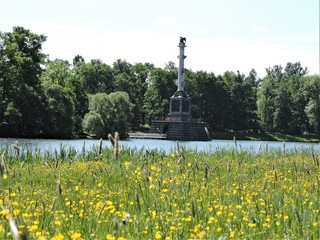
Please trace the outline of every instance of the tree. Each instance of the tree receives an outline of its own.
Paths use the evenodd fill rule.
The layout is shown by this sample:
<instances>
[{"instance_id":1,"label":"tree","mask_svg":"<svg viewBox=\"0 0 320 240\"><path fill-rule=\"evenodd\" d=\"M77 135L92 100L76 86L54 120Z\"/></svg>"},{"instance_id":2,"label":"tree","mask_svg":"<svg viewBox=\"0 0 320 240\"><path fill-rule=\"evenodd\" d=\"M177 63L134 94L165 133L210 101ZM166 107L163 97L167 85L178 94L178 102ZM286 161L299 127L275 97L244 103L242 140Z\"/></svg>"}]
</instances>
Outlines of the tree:
<instances>
[{"instance_id":1,"label":"tree","mask_svg":"<svg viewBox=\"0 0 320 240\"><path fill-rule=\"evenodd\" d=\"M126 134L129 130L131 126L133 104L130 102L128 94L124 92L115 92L108 95L104 93L100 93L90 96L89 101L89 108L90 112L85 115L84 125L83 126L88 134L98 135L104 137L105 137L110 133L119 132L121 138L126 138ZM99 130L96 128L88 127L90 122L98 122L99 118L97 114L100 114L103 124L98 124L103 127L103 130ZM87 132L90 130L92 132Z\"/></svg>"},{"instance_id":2,"label":"tree","mask_svg":"<svg viewBox=\"0 0 320 240\"><path fill-rule=\"evenodd\" d=\"M305 109L306 101L303 92L303 76L308 72L307 68L303 68L299 62L297 63L288 63L284 69L279 65L266 69L268 74L263 80L259 88L258 101L258 111L263 128L268 131L275 131L293 134L302 133L306 128L307 123L306 120Z\"/></svg>"},{"instance_id":3,"label":"tree","mask_svg":"<svg viewBox=\"0 0 320 240\"><path fill-rule=\"evenodd\" d=\"M310 124L310 129L319 136L320 136L320 77L319 75L315 75L313 76L305 77L306 87L305 85L306 90L305 92L307 99L307 103L305 107L305 112L307 116L309 124Z\"/></svg>"},{"instance_id":4,"label":"tree","mask_svg":"<svg viewBox=\"0 0 320 240\"><path fill-rule=\"evenodd\" d=\"M47 38L43 35L37 35L21 27L14 27L12 32L0 33L0 67L1 75L0 79L1 85L0 89L2 102L0 112L0 118L1 134L7 132L15 133L15 136L37 136L41 135L45 117L45 102L43 91L39 77L42 71L41 65L43 64L46 57L42 52L42 44ZM12 121L13 117L16 120Z\"/></svg>"},{"instance_id":5,"label":"tree","mask_svg":"<svg viewBox=\"0 0 320 240\"><path fill-rule=\"evenodd\" d=\"M74 67L74 71L76 78L80 79L83 83L86 92L90 94L101 93L109 93L114 91L114 77L112 68L108 65L104 63L100 60L91 60L90 63L85 63L81 61L77 61L77 63Z\"/></svg>"},{"instance_id":6,"label":"tree","mask_svg":"<svg viewBox=\"0 0 320 240\"><path fill-rule=\"evenodd\" d=\"M143 108L149 121L149 124L151 124L151 120L157 117L166 117L168 113L169 109L169 99L174 93L177 89L175 82L177 76L175 71L169 71L158 68L156 68L151 71L150 78L149 86L144 96L144 103Z\"/></svg>"},{"instance_id":7,"label":"tree","mask_svg":"<svg viewBox=\"0 0 320 240\"><path fill-rule=\"evenodd\" d=\"M85 115L83 123L83 131L92 136L96 136L97 138L101 138L106 137L106 135L105 130L104 132L105 126L103 120L100 114L95 112L90 112Z\"/></svg>"},{"instance_id":8,"label":"tree","mask_svg":"<svg viewBox=\"0 0 320 240\"><path fill-rule=\"evenodd\" d=\"M41 77L41 81L44 83L48 82L49 83L53 84L57 84L64 87L65 86L67 81L72 77L72 74L70 70L70 66L69 62L64 60L57 59L52 61L49 60L46 64L46 68L42 74Z\"/></svg>"},{"instance_id":9,"label":"tree","mask_svg":"<svg viewBox=\"0 0 320 240\"><path fill-rule=\"evenodd\" d=\"M132 97L131 101L134 105L134 107L133 114L134 112L132 128L135 130L139 130L146 122L146 114L143 110L144 100L144 96L148 88L148 84L151 73L151 72L154 68L153 64L146 63L142 64L143 63L134 64L132 69L135 77L134 80L133 86L134 86L132 93L131 91Z\"/></svg>"},{"instance_id":10,"label":"tree","mask_svg":"<svg viewBox=\"0 0 320 240\"><path fill-rule=\"evenodd\" d=\"M134 107L134 105L130 102L129 95L125 92L114 92L109 94L109 98L110 98L112 104L111 113L110 112L111 118L111 133L118 132L121 138L126 138L127 136L126 137L127 132L131 129L131 122L133 118L133 114L132 111Z\"/></svg>"},{"instance_id":11,"label":"tree","mask_svg":"<svg viewBox=\"0 0 320 240\"><path fill-rule=\"evenodd\" d=\"M194 118L198 118L205 119L209 125L212 130L224 130L226 122L225 115L226 117L226 104L228 101L228 94L226 90L226 87L221 78L217 78L213 73L209 73L202 71L198 71L194 73L190 71L186 71L186 90L189 95L191 99L193 112L192 113Z\"/></svg>"},{"instance_id":12,"label":"tree","mask_svg":"<svg viewBox=\"0 0 320 240\"><path fill-rule=\"evenodd\" d=\"M85 63L85 62L84 58L80 55L79 54L75 56L73 60L73 64L74 68L77 64L81 64Z\"/></svg>"},{"instance_id":13,"label":"tree","mask_svg":"<svg viewBox=\"0 0 320 240\"><path fill-rule=\"evenodd\" d=\"M74 132L79 134L83 132L82 126L82 122L85 115L89 110L89 101L87 93L85 91L83 83L80 79L76 78L75 75L71 75L73 76L67 80L65 88L69 95L71 96L74 103L74 111L75 109L74 116L75 121L74 128Z\"/></svg>"},{"instance_id":14,"label":"tree","mask_svg":"<svg viewBox=\"0 0 320 240\"><path fill-rule=\"evenodd\" d=\"M85 91L83 82L75 75L74 71L70 69L70 65L67 61L56 59L57 60L47 62L45 71L42 73L41 78L43 84L57 84L63 87L65 92L69 94L73 101L74 105L74 132L78 134L82 134L82 121L85 115L88 111L88 97Z\"/></svg>"},{"instance_id":15,"label":"tree","mask_svg":"<svg viewBox=\"0 0 320 240\"><path fill-rule=\"evenodd\" d=\"M64 90L62 86L55 84L52 85L48 83L44 85L45 91L48 101L48 121L46 131L46 135L50 137L59 138L68 138L73 135L74 121L74 104L72 99L68 93Z\"/></svg>"}]
</instances>

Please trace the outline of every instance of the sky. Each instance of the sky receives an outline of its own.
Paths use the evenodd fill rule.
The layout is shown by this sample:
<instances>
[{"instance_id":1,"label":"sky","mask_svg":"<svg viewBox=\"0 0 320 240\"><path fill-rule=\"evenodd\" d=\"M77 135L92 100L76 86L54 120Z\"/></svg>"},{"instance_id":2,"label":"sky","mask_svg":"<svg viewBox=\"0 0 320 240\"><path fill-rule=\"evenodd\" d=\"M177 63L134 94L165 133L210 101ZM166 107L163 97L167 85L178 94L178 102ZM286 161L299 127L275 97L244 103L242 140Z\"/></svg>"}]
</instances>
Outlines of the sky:
<instances>
[{"instance_id":1,"label":"sky","mask_svg":"<svg viewBox=\"0 0 320 240\"><path fill-rule=\"evenodd\" d=\"M37 34L43 34L48 37L42 48L44 53L49 55L50 60L58 59L67 60L71 63L74 57L79 54L88 62L92 59L100 59L105 63L111 66L117 59L125 60L131 64L140 63L151 63L158 67L163 68L172 60L178 67L179 43L180 36L186 37L185 62L185 68L195 71L204 71L222 74L227 71L239 71L246 75L254 68L260 78L266 75L265 69L277 65L285 66L288 62L300 62L303 67L308 67L310 74L320 74L319 33L319 0L27 0L2 0L0 14L0 32L11 32L14 26L21 26Z\"/></svg>"}]
</instances>

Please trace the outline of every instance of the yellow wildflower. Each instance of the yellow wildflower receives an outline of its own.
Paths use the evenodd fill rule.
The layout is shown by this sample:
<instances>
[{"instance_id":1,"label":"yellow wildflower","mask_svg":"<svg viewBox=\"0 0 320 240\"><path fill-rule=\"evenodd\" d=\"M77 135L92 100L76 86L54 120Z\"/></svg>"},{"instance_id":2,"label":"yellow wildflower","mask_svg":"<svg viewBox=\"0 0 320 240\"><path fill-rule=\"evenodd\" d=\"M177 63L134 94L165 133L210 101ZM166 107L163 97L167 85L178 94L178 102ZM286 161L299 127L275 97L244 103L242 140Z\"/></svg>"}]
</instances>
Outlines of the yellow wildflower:
<instances>
[{"instance_id":1,"label":"yellow wildflower","mask_svg":"<svg viewBox=\"0 0 320 240\"><path fill-rule=\"evenodd\" d=\"M64 239L64 235L63 235L60 233L57 234L57 235L51 238L51 240L63 240Z\"/></svg>"},{"instance_id":2,"label":"yellow wildflower","mask_svg":"<svg viewBox=\"0 0 320 240\"><path fill-rule=\"evenodd\" d=\"M71 237L73 239L79 239L81 236L81 234L76 232L72 234Z\"/></svg>"},{"instance_id":3,"label":"yellow wildflower","mask_svg":"<svg viewBox=\"0 0 320 240\"><path fill-rule=\"evenodd\" d=\"M156 231L155 235L155 239L161 239L162 237L161 232L157 231Z\"/></svg>"}]
</instances>

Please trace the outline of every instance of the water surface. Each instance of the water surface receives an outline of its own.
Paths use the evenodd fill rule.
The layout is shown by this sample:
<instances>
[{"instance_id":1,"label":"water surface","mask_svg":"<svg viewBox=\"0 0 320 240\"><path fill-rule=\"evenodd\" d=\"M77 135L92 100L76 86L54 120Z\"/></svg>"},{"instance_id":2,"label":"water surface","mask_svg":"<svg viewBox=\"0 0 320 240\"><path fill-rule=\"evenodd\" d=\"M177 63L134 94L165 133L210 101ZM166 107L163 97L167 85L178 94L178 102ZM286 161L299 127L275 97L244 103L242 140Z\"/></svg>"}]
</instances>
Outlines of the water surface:
<instances>
[{"instance_id":1,"label":"water surface","mask_svg":"<svg viewBox=\"0 0 320 240\"><path fill-rule=\"evenodd\" d=\"M202 142L192 141L178 142L179 147L190 150L210 152L222 149L233 150L231 149L242 150L247 150L257 152L257 151L276 150L297 151L302 149L306 150L310 149L320 153L320 143L288 142L249 141L239 140L236 141L232 140L213 140ZM84 151L89 151L99 146L99 140L85 139L70 140L50 139L34 139L0 138L0 149L7 148L5 147L12 148L17 141L22 150L27 150L31 151L38 150L41 152L46 152L59 151L62 149L73 149L77 152ZM141 150L155 150L162 151L169 153L175 149L177 145L177 141L162 140L132 139L128 140L120 141L121 148L127 148ZM105 139L103 142L103 147L112 147L109 140Z\"/></svg>"}]
</instances>

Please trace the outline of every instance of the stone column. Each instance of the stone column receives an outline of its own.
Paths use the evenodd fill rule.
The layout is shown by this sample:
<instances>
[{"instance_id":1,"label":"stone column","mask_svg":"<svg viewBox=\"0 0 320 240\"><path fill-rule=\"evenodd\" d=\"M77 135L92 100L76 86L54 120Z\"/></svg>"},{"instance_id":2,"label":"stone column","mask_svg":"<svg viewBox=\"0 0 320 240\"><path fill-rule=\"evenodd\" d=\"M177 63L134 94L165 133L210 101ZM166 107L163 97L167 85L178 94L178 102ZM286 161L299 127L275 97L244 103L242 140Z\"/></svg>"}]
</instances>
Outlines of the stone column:
<instances>
[{"instance_id":1,"label":"stone column","mask_svg":"<svg viewBox=\"0 0 320 240\"><path fill-rule=\"evenodd\" d=\"M185 82L184 77L184 59L187 57L184 54L184 48L186 47L185 43L186 39L182 37L180 37L180 41L178 46L179 48L180 49L178 59L179 57L179 65L178 76L178 80L177 84L178 86L178 90L176 91L184 91Z\"/></svg>"}]
</instances>

